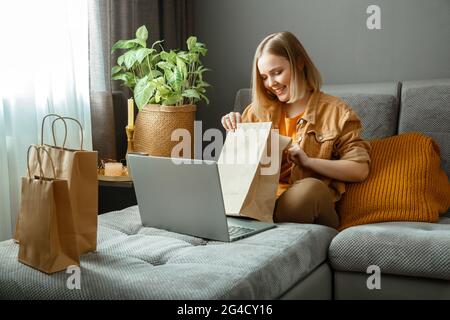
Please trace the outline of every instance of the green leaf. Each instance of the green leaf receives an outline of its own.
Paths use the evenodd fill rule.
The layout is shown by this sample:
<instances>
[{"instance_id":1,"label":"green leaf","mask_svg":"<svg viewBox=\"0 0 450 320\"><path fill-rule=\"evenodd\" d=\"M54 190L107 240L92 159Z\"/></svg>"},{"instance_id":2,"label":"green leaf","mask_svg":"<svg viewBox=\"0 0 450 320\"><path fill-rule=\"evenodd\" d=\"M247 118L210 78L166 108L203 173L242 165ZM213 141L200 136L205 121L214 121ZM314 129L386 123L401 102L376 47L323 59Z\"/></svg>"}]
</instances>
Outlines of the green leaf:
<instances>
[{"instance_id":1,"label":"green leaf","mask_svg":"<svg viewBox=\"0 0 450 320\"><path fill-rule=\"evenodd\" d=\"M197 84L199 83L203 83L203 73L206 71L211 71L211 70L206 68L200 67L198 70L193 72L194 74L198 75L198 78L196 82Z\"/></svg>"},{"instance_id":2,"label":"green leaf","mask_svg":"<svg viewBox=\"0 0 450 320\"><path fill-rule=\"evenodd\" d=\"M187 89L189 90L185 90L182 95L183 97L192 98L200 99L200 95L199 94L196 90L192 89Z\"/></svg>"},{"instance_id":3,"label":"green leaf","mask_svg":"<svg viewBox=\"0 0 450 320\"><path fill-rule=\"evenodd\" d=\"M132 42L141 46L142 47L146 48L146 41L141 39L132 39L134 40L129 40Z\"/></svg>"},{"instance_id":4,"label":"green leaf","mask_svg":"<svg viewBox=\"0 0 450 320\"><path fill-rule=\"evenodd\" d=\"M131 69L131 68L134 64L136 61L136 57L134 49L133 51L129 51L124 54L124 62L127 69Z\"/></svg>"},{"instance_id":5,"label":"green leaf","mask_svg":"<svg viewBox=\"0 0 450 320\"><path fill-rule=\"evenodd\" d=\"M165 80L164 77L160 76L162 77L159 77L155 79L152 80L152 82L156 84L158 87L165 84Z\"/></svg>"},{"instance_id":6,"label":"green leaf","mask_svg":"<svg viewBox=\"0 0 450 320\"><path fill-rule=\"evenodd\" d=\"M204 44L199 42L198 41L195 45L195 47L190 50L192 52L202 54L200 55L205 56L207 54L207 50Z\"/></svg>"},{"instance_id":7,"label":"green leaf","mask_svg":"<svg viewBox=\"0 0 450 320\"><path fill-rule=\"evenodd\" d=\"M154 94L155 88L154 84L150 81L148 81L148 77L146 76L145 76L137 82L134 92L134 95L136 103L139 109L140 110L143 106L147 104L153 94Z\"/></svg>"},{"instance_id":8,"label":"green leaf","mask_svg":"<svg viewBox=\"0 0 450 320\"><path fill-rule=\"evenodd\" d=\"M154 49L145 48L141 48L135 51L136 62L137 61L139 62L137 63L142 63L143 60L149 55L157 51Z\"/></svg>"},{"instance_id":9,"label":"green leaf","mask_svg":"<svg viewBox=\"0 0 450 320\"><path fill-rule=\"evenodd\" d=\"M173 64L177 64L176 63L177 54L173 51L171 50L170 52L166 52L164 51L160 52L160 56L162 60L166 61Z\"/></svg>"},{"instance_id":10,"label":"green leaf","mask_svg":"<svg viewBox=\"0 0 450 320\"><path fill-rule=\"evenodd\" d=\"M170 63L165 61L161 61L156 64L160 69L165 70L167 69L170 70L175 67L176 66Z\"/></svg>"},{"instance_id":11,"label":"green leaf","mask_svg":"<svg viewBox=\"0 0 450 320\"><path fill-rule=\"evenodd\" d=\"M133 89L136 83L135 82L133 74L130 72L127 72L123 73L119 73L115 75L112 76L112 80L119 80L123 81L123 85L132 89Z\"/></svg>"},{"instance_id":12,"label":"green leaf","mask_svg":"<svg viewBox=\"0 0 450 320\"><path fill-rule=\"evenodd\" d=\"M148 38L148 31L145 25L143 25L137 29L136 34L136 38L144 41L145 42Z\"/></svg>"},{"instance_id":13,"label":"green leaf","mask_svg":"<svg viewBox=\"0 0 450 320\"><path fill-rule=\"evenodd\" d=\"M198 39L194 36L192 36L188 38L186 42L187 43L187 47L189 51L193 48L195 47L197 40Z\"/></svg>"},{"instance_id":14,"label":"green leaf","mask_svg":"<svg viewBox=\"0 0 450 320\"><path fill-rule=\"evenodd\" d=\"M165 85L163 85L158 87L161 97L164 97L170 94L171 91L172 93L172 89L169 86Z\"/></svg>"},{"instance_id":15,"label":"green leaf","mask_svg":"<svg viewBox=\"0 0 450 320\"><path fill-rule=\"evenodd\" d=\"M200 93L201 98L205 100L207 104L209 104L209 100L205 95Z\"/></svg>"},{"instance_id":16,"label":"green leaf","mask_svg":"<svg viewBox=\"0 0 450 320\"><path fill-rule=\"evenodd\" d=\"M169 53L169 59L168 61L174 64L176 64L176 61L177 55L175 51L171 50Z\"/></svg>"},{"instance_id":17,"label":"green leaf","mask_svg":"<svg viewBox=\"0 0 450 320\"><path fill-rule=\"evenodd\" d=\"M118 49L127 49L134 48L135 46L135 42L132 40L118 40L113 46L111 50L111 53Z\"/></svg>"},{"instance_id":18,"label":"green leaf","mask_svg":"<svg viewBox=\"0 0 450 320\"><path fill-rule=\"evenodd\" d=\"M199 55L198 53L190 52L189 54L188 52L188 56L187 58L189 62L188 63L190 64L195 63L199 61Z\"/></svg>"},{"instance_id":19,"label":"green leaf","mask_svg":"<svg viewBox=\"0 0 450 320\"><path fill-rule=\"evenodd\" d=\"M111 77L113 81L114 80L121 80L125 82L128 80L126 76L126 74L122 73L120 74L116 74Z\"/></svg>"},{"instance_id":20,"label":"green leaf","mask_svg":"<svg viewBox=\"0 0 450 320\"><path fill-rule=\"evenodd\" d=\"M171 83L172 82L173 82L172 78L174 77L174 74L172 70L170 69L164 69L164 76L166 80L167 78L167 82Z\"/></svg>"},{"instance_id":21,"label":"green leaf","mask_svg":"<svg viewBox=\"0 0 450 320\"><path fill-rule=\"evenodd\" d=\"M155 78L160 77L163 75L160 71L156 70L150 70L149 72L149 76L148 74L150 80Z\"/></svg>"},{"instance_id":22,"label":"green leaf","mask_svg":"<svg viewBox=\"0 0 450 320\"><path fill-rule=\"evenodd\" d=\"M119 56L117 60L118 65L121 66L122 66L124 62L125 54L124 54L120 56Z\"/></svg>"},{"instance_id":23,"label":"green leaf","mask_svg":"<svg viewBox=\"0 0 450 320\"><path fill-rule=\"evenodd\" d=\"M154 55L153 55L150 60L150 62L153 66L154 65L158 62L162 60L161 59L159 53Z\"/></svg>"},{"instance_id":24,"label":"green leaf","mask_svg":"<svg viewBox=\"0 0 450 320\"><path fill-rule=\"evenodd\" d=\"M167 106L175 105L179 102L181 102L183 98L182 97L181 95L177 94L173 94L162 100L162 105L169 105Z\"/></svg>"},{"instance_id":25,"label":"green leaf","mask_svg":"<svg viewBox=\"0 0 450 320\"><path fill-rule=\"evenodd\" d=\"M207 83L203 81L199 81L196 85L197 87L202 88L206 87L210 87L211 86Z\"/></svg>"},{"instance_id":26,"label":"green leaf","mask_svg":"<svg viewBox=\"0 0 450 320\"><path fill-rule=\"evenodd\" d=\"M179 57L176 58L177 67L180 71L182 74L183 81L187 79L188 71L185 62Z\"/></svg>"},{"instance_id":27,"label":"green leaf","mask_svg":"<svg viewBox=\"0 0 450 320\"><path fill-rule=\"evenodd\" d=\"M160 103L161 99L161 96L159 90L157 90L155 96L155 103Z\"/></svg>"},{"instance_id":28,"label":"green leaf","mask_svg":"<svg viewBox=\"0 0 450 320\"><path fill-rule=\"evenodd\" d=\"M160 52L160 56L163 61L168 61L169 59L169 53L164 51L162 52Z\"/></svg>"},{"instance_id":29,"label":"green leaf","mask_svg":"<svg viewBox=\"0 0 450 320\"><path fill-rule=\"evenodd\" d=\"M155 95L159 95L161 97L165 97L172 92L172 89L168 86L166 85L164 77L160 77L152 80L151 81L154 85L157 91L156 91Z\"/></svg>"},{"instance_id":30,"label":"green leaf","mask_svg":"<svg viewBox=\"0 0 450 320\"><path fill-rule=\"evenodd\" d=\"M122 67L120 66L114 66L111 70L111 74L114 75L122 71Z\"/></svg>"},{"instance_id":31,"label":"green leaf","mask_svg":"<svg viewBox=\"0 0 450 320\"><path fill-rule=\"evenodd\" d=\"M198 51L202 56L205 56L207 53L207 49L205 48L199 48Z\"/></svg>"},{"instance_id":32,"label":"green leaf","mask_svg":"<svg viewBox=\"0 0 450 320\"><path fill-rule=\"evenodd\" d=\"M188 64L191 63L190 55L192 54L182 51L177 54L179 58L181 58L184 62Z\"/></svg>"},{"instance_id":33,"label":"green leaf","mask_svg":"<svg viewBox=\"0 0 450 320\"><path fill-rule=\"evenodd\" d=\"M177 67L174 71L173 76L170 81L169 84L170 85L177 91L179 91L184 80L182 71Z\"/></svg>"},{"instance_id":34,"label":"green leaf","mask_svg":"<svg viewBox=\"0 0 450 320\"><path fill-rule=\"evenodd\" d=\"M206 71L211 71L211 69L207 68L202 67L204 66L199 66L199 69L198 67L197 72L202 73Z\"/></svg>"}]
</instances>

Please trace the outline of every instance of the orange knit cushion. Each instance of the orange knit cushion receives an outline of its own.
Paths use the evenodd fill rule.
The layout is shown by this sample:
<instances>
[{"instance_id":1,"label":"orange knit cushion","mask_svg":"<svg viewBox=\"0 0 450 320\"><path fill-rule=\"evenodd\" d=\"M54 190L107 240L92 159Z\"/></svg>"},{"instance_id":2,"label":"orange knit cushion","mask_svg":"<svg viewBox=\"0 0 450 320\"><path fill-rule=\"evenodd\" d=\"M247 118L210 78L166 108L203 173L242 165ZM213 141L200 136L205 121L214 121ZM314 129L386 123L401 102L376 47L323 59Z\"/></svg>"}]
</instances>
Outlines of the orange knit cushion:
<instances>
[{"instance_id":1,"label":"orange knit cushion","mask_svg":"<svg viewBox=\"0 0 450 320\"><path fill-rule=\"evenodd\" d=\"M372 162L368 178L363 183L351 183L347 184L346 192L337 206L341 221L340 230L356 225L390 221L413 221L436 222L439 218L439 213L445 213L450 205L450 186L447 175L440 167L440 151L438 146L430 137L417 133L408 133L371 141L372 148L371 155Z\"/></svg>"}]
</instances>

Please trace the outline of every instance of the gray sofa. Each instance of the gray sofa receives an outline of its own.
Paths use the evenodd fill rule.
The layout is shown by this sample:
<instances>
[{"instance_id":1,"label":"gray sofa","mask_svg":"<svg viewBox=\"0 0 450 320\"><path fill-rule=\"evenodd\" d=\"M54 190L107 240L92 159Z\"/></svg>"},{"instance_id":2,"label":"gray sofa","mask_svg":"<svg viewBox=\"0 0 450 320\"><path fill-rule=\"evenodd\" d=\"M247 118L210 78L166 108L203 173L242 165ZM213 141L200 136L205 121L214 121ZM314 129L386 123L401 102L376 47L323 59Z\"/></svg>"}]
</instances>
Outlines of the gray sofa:
<instances>
[{"instance_id":1,"label":"gray sofa","mask_svg":"<svg viewBox=\"0 0 450 320\"><path fill-rule=\"evenodd\" d=\"M448 211L437 223L389 222L351 227L341 232L332 239L328 250L328 261L333 270L333 298L338 299L450 299L450 219ZM322 91L342 98L357 112L363 123L363 136L367 139L382 138L405 132L416 131L421 132L434 138L441 148L442 167L450 176L450 79L350 85L336 85L324 86ZM374 271L367 270L370 265L379 266L381 273L381 289L368 289L367 282ZM241 111L250 103L250 89L241 89L236 96L235 111Z\"/></svg>"},{"instance_id":2,"label":"gray sofa","mask_svg":"<svg viewBox=\"0 0 450 320\"><path fill-rule=\"evenodd\" d=\"M334 272L334 299L450 299L450 219L448 212L436 223L392 222L352 227L341 232L332 240L329 250L329 260ZM360 115L367 129L365 133L366 138L381 137L404 132L417 131L432 137L439 144L441 151L441 166L450 176L450 79L443 80L409 81L392 84L356 86L353 92L350 86L336 86L323 89L345 98ZM366 283L369 276L366 272L369 265L378 265L381 271L381 289L369 290ZM348 92L358 93L350 98Z\"/></svg>"},{"instance_id":3,"label":"gray sofa","mask_svg":"<svg viewBox=\"0 0 450 320\"><path fill-rule=\"evenodd\" d=\"M0 298L5 299L343 299L384 298L401 299L405 298L450 299L450 217L442 217L438 224L394 222L351 227L341 232L320 225L281 223L274 229L231 243L210 241L153 228L142 228L137 205L120 211L110 212L99 216L98 241L97 251L81 256L81 290L69 290L66 285L69 274L61 272L49 276L17 262L18 245L11 240L0 242ZM431 81L338 86L324 86L323 91L343 97L359 114L366 128L365 133L366 138L391 136L404 131L421 131L432 136L441 146L444 169L449 173L450 80L434 80ZM381 290L369 290L366 284L370 275L365 272L371 264L381 268ZM237 93L235 110L241 111L249 102L249 90L243 89Z\"/></svg>"}]
</instances>

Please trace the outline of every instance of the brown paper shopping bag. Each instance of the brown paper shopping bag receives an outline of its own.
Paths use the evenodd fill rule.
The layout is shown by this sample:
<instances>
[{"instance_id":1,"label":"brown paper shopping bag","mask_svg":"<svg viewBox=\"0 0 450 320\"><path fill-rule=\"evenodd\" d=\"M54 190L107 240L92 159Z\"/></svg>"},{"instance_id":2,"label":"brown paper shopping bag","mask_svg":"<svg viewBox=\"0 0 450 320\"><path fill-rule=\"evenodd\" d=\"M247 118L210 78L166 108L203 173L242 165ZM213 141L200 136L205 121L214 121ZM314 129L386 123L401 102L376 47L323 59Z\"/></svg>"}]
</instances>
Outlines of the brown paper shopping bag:
<instances>
[{"instance_id":1,"label":"brown paper shopping bag","mask_svg":"<svg viewBox=\"0 0 450 320\"><path fill-rule=\"evenodd\" d=\"M79 265L79 257L77 245L67 180L55 179L56 172L52 170L52 178L44 176L42 169L37 177L32 175L28 164L28 176L22 178L20 209L20 222L17 227L20 237L18 260L23 263L46 273L51 273L63 270L72 265ZM47 153L45 149L35 146L30 146L27 155L27 164L30 160L30 150L35 150L36 160L41 169L41 153ZM51 157L47 156L51 165Z\"/></svg>"},{"instance_id":2,"label":"brown paper shopping bag","mask_svg":"<svg viewBox=\"0 0 450 320\"><path fill-rule=\"evenodd\" d=\"M97 152L83 150L83 128L79 121L73 118L67 117L63 117L53 114L49 114L43 118L41 129L41 146L46 149L53 160L56 171L56 177L59 179L66 179L68 183L69 192L77 238L78 249L80 254L96 250L97 240L98 191L97 168ZM80 132L80 149L70 149L65 147L67 135L67 128L66 121L71 121L78 125ZM51 116L58 117L52 122L52 126L53 145L43 143L45 119ZM55 122L59 120L63 122L65 129L63 142L62 146L56 146ZM43 171L47 173L51 170L46 152L42 158ZM36 154L32 149L30 165L33 165ZM31 168L33 174L39 173L39 169L35 164Z\"/></svg>"},{"instance_id":3,"label":"brown paper shopping bag","mask_svg":"<svg viewBox=\"0 0 450 320\"><path fill-rule=\"evenodd\" d=\"M239 123L236 131L228 133L226 140L218 161L218 165L226 213L230 215L250 217L262 221L273 222L273 212L276 200L276 194L279 178L282 152L286 149L291 142L290 138L279 135L277 131L271 129L271 122L262 122L258 123Z\"/></svg>"}]
</instances>

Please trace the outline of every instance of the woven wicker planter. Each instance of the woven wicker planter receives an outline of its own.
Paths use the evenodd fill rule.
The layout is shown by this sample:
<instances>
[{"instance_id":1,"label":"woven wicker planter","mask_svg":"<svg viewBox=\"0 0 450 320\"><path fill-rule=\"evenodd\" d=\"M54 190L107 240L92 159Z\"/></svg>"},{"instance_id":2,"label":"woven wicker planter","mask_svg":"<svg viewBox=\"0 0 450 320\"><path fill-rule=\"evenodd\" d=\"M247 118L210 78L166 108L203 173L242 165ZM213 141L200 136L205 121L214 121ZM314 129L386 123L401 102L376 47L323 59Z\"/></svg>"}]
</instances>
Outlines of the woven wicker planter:
<instances>
[{"instance_id":1,"label":"woven wicker planter","mask_svg":"<svg viewBox=\"0 0 450 320\"><path fill-rule=\"evenodd\" d=\"M144 152L154 156L170 157L172 149L175 145L179 144L179 141L171 141L171 135L174 130L181 128L188 130L191 136L191 155L193 155L194 133L194 126L196 106L194 105L174 106L146 105L139 112L136 119L134 137L134 151L139 152ZM185 157L186 155L181 155Z\"/></svg>"}]
</instances>

